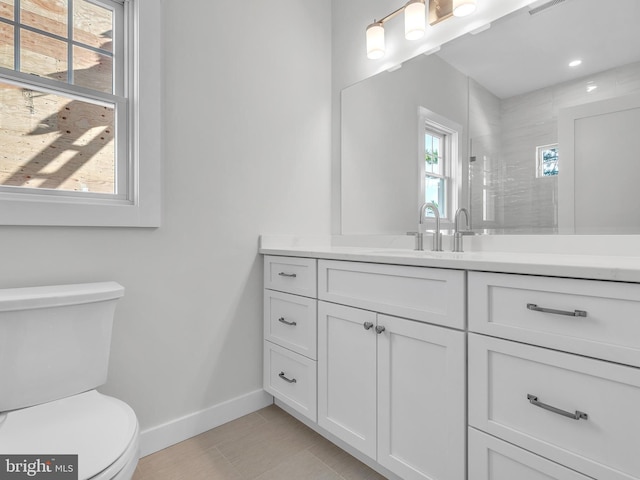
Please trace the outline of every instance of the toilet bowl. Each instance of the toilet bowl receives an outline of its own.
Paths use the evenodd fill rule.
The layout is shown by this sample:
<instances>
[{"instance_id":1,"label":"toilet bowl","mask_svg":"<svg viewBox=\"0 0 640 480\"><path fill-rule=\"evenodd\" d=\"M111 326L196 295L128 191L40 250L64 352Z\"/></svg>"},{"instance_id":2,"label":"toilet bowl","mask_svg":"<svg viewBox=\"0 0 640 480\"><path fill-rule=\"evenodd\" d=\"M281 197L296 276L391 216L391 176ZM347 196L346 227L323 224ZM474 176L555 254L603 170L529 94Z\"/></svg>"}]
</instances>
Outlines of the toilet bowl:
<instances>
[{"instance_id":1,"label":"toilet bowl","mask_svg":"<svg viewBox=\"0 0 640 480\"><path fill-rule=\"evenodd\" d=\"M139 429L135 413L126 403L96 390L106 379L113 315L117 299L123 295L124 289L114 281L90 284L0 290L0 364L5 366L0 372L0 455L13 455L18 463L22 456L32 455L55 460L56 455L77 455L77 480L131 480L139 457Z\"/></svg>"}]
</instances>

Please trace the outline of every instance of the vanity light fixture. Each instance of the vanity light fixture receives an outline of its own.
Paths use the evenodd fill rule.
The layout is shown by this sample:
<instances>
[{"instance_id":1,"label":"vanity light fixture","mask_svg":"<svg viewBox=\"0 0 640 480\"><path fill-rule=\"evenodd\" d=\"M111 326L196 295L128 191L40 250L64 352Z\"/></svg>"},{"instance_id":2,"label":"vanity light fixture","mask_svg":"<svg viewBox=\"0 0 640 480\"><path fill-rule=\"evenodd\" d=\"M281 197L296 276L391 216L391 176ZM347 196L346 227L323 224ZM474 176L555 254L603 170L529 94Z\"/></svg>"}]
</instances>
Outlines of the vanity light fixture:
<instances>
[{"instance_id":1,"label":"vanity light fixture","mask_svg":"<svg viewBox=\"0 0 640 480\"><path fill-rule=\"evenodd\" d=\"M463 17L468 15L472 13L476 10L477 6L477 0L453 0L453 15L457 17Z\"/></svg>"},{"instance_id":2,"label":"vanity light fixture","mask_svg":"<svg viewBox=\"0 0 640 480\"><path fill-rule=\"evenodd\" d=\"M404 9L405 23L405 38L408 40L416 40L424 36L426 29L426 11L425 0L410 0L406 5Z\"/></svg>"},{"instance_id":3,"label":"vanity light fixture","mask_svg":"<svg viewBox=\"0 0 640 480\"><path fill-rule=\"evenodd\" d=\"M393 18L404 11L405 23L405 38L409 40L415 40L424 36L426 29L426 7L425 0L409 0L406 4L379 20L376 20L366 28L367 54L368 58L373 59L378 59L384 56L385 52L384 29L384 23Z\"/></svg>"},{"instance_id":4,"label":"vanity light fixture","mask_svg":"<svg viewBox=\"0 0 640 480\"><path fill-rule=\"evenodd\" d=\"M406 4L379 20L375 20L366 28L366 42L367 58L372 59L379 59L385 55L385 38L384 23L404 12L405 24L405 39L410 40L415 40L424 36L426 32L427 16L426 2L429 1L429 24L433 25L453 16L465 16L476 10L478 0L409 0Z\"/></svg>"},{"instance_id":5,"label":"vanity light fixture","mask_svg":"<svg viewBox=\"0 0 640 480\"><path fill-rule=\"evenodd\" d=\"M374 22L368 26L366 31L367 49L367 57L370 59L378 59L384 56L385 51L384 28L382 22Z\"/></svg>"}]
</instances>

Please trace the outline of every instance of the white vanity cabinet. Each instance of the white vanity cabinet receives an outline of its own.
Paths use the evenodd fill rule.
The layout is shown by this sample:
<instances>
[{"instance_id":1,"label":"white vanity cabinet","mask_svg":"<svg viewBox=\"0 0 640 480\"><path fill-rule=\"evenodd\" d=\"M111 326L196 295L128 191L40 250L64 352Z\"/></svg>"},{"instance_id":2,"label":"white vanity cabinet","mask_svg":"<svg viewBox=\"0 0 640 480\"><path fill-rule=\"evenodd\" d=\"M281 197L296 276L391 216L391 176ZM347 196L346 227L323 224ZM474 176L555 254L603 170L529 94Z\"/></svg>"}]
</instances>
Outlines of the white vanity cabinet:
<instances>
[{"instance_id":1,"label":"white vanity cabinet","mask_svg":"<svg viewBox=\"0 0 640 480\"><path fill-rule=\"evenodd\" d=\"M640 277L638 283L614 281L619 276L600 269L588 271L612 281L542 276L526 263L509 267L514 273L483 270L477 259L465 265L476 270L359 261L356 254L335 255L340 259L265 256L265 389L291 408L313 421L311 426L393 478L406 480L640 480ZM501 264L486 263L486 270L501 269Z\"/></svg>"},{"instance_id":2,"label":"white vanity cabinet","mask_svg":"<svg viewBox=\"0 0 640 480\"><path fill-rule=\"evenodd\" d=\"M448 326L465 324L464 272L424 268L320 260L318 264L319 279L318 326L318 425L373 459L403 479L460 480L465 479L465 332L425 323L426 319Z\"/></svg>"},{"instance_id":3,"label":"white vanity cabinet","mask_svg":"<svg viewBox=\"0 0 640 480\"><path fill-rule=\"evenodd\" d=\"M316 260L304 258L266 256L264 263L264 377L263 382L265 390L307 418L315 422L317 418L317 377L316 352L317 312L316 287Z\"/></svg>"},{"instance_id":4,"label":"white vanity cabinet","mask_svg":"<svg viewBox=\"0 0 640 480\"><path fill-rule=\"evenodd\" d=\"M640 480L640 414L636 411L640 401L640 371L638 367L640 304L640 285L620 283L493 273L469 272L469 359L469 480L556 479L561 480L587 477L604 480Z\"/></svg>"}]
</instances>

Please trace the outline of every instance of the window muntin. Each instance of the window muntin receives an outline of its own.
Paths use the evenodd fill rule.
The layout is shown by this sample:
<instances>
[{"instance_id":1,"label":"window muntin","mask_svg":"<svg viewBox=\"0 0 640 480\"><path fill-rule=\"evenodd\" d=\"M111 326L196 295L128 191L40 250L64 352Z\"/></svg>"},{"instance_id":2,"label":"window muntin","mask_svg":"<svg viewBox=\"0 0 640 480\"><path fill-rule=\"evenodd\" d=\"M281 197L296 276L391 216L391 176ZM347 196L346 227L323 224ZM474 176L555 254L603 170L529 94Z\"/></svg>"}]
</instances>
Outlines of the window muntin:
<instances>
[{"instance_id":1,"label":"window muntin","mask_svg":"<svg viewBox=\"0 0 640 480\"><path fill-rule=\"evenodd\" d=\"M89 198L110 201L131 200L127 142L128 106L124 93L124 9L121 3L110 0L48 0L44 1L14 0L13 16L8 15L7 0L0 0L0 35L12 39L13 55L4 48L0 52L0 84L0 143L4 146L0 158L0 193L50 195L63 195L78 199Z\"/></svg>"}]
</instances>

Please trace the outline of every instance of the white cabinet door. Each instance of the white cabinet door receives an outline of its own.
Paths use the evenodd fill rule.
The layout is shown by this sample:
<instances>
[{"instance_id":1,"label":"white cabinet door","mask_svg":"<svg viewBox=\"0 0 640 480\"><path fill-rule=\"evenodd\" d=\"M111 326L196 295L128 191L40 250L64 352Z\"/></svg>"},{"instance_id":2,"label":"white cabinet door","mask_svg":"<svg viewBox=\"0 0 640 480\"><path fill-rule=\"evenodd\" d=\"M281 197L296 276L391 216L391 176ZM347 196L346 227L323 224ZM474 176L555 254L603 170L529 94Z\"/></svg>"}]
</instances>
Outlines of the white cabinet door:
<instances>
[{"instance_id":1,"label":"white cabinet door","mask_svg":"<svg viewBox=\"0 0 640 480\"><path fill-rule=\"evenodd\" d=\"M318 424L328 431L372 458L376 456L376 313L324 302L318 302Z\"/></svg>"},{"instance_id":2,"label":"white cabinet door","mask_svg":"<svg viewBox=\"0 0 640 480\"><path fill-rule=\"evenodd\" d=\"M378 336L378 463L407 480L465 480L465 333L386 315L378 315L378 331L384 329Z\"/></svg>"}]
</instances>

